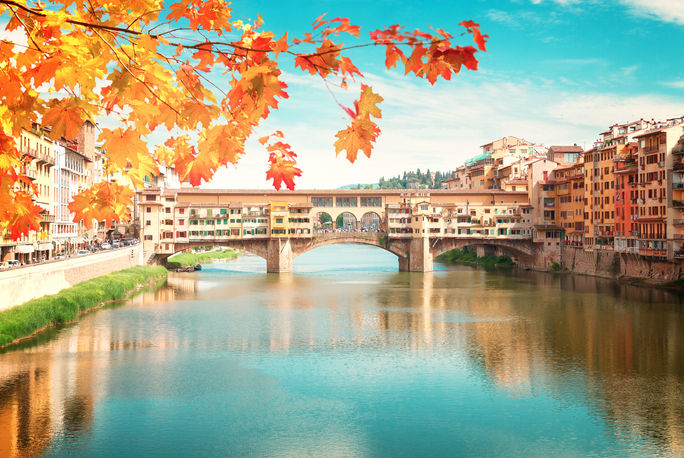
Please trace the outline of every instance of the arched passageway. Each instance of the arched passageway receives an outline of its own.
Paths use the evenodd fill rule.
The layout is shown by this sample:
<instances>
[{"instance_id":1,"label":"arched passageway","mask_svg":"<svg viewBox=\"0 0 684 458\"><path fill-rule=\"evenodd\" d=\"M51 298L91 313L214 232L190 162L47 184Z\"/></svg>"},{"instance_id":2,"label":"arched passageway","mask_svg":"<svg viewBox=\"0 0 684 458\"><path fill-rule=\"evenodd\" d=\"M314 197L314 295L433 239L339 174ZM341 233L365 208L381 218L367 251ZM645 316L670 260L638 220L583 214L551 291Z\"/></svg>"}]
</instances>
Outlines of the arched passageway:
<instances>
[{"instance_id":1,"label":"arched passageway","mask_svg":"<svg viewBox=\"0 0 684 458\"><path fill-rule=\"evenodd\" d=\"M353 213L347 212L342 212L337 218L335 224L336 228L345 231L350 232L354 232L358 230L358 221L356 217Z\"/></svg>"},{"instance_id":2,"label":"arched passageway","mask_svg":"<svg viewBox=\"0 0 684 458\"><path fill-rule=\"evenodd\" d=\"M318 212L313 219L314 227L314 231L319 232L324 232L331 231L334 227L334 222L330 214L326 212Z\"/></svg>"},{"instance_id":3,"label":"arched passageway","mask_svg":"<svg viewBox=\"0 0 684 458\"><path fill-rule=\"evenodd\" d=\"M367 212L362 216L360 224L360 229L365 232L382 232L382 222L381 218L377 213L373 212Z\"/></svg>"}]
</instances>

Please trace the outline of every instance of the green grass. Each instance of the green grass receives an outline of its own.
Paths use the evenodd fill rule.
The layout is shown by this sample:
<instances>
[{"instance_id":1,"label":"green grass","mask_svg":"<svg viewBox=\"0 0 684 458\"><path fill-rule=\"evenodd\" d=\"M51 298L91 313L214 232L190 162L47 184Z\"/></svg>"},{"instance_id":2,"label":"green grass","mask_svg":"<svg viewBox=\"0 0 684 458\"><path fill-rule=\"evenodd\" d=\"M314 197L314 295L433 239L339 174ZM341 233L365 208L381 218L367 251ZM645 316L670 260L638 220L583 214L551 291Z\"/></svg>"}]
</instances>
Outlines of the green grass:
<instances>
[{"instance_id":1,"label":"green grass","mask_svg":"<svg viewBox=\"0 0 684 458\"><path fill-rule=\"evenodd\" d=\"M180 253L169 258L167 262L167 266L169 269L173 269L181 267L186 267L209 262L213 259L223 259L227 258L232 259L237 257L239 253L237 249L225 248L220 250L194 254L192 253Z\"/></svg>"},{"instance_id":2,"label":"green grass","mask_svg":"<svg viewBox=\"0 0 684 458\"><path fill-rule=\"evenodd\" d=\"M476 253L466 247L463 249L457 249L451 250L437 257L439 261L455 264L462 263L483 265L484 266L514 266L515 264L511 258L507 255L495 256L488 256L478 257Z\"/></svg>"},{"instance_id":3,"label":"green grass","mask_svg":"<svg viewBox=\"0 0 684 458\"><path fill-rule=\"evenodd\" d=\"M0 312L0 346L6 345L17 339L28 336L42 328L75 320L80 313L95 307L104 302L125 298L130 291L153 280L166 278L167 271L163 267L143 266L138 266L88 280L54 294L34 299L16 307Z\"/></svg>"}]
</instances>

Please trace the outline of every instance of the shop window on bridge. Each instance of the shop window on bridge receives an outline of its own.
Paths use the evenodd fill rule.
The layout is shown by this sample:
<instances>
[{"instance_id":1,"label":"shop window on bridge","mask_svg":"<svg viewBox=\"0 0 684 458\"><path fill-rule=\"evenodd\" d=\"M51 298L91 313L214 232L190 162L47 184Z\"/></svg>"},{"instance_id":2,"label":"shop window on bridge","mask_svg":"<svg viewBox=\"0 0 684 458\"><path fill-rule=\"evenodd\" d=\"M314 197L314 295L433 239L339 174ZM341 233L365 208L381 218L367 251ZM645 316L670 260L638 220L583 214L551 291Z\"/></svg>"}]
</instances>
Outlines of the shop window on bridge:
<instances>
[{"instance_id":1,"label":"shop window on bridge","mask_svg":"<svg viewBox=\"0 0 684 458\"><path fill-rule=\"evenodd\" d=\"M312 205L316 207L333 207L333 198L331 197L312 197L311 200Z\"/></svg>"},{"instance_id":2,"label":"shop window on bridge","mask_svg":"<svg viewBox=\"0 0 684 458\"><path fill-rule=\"evenodd\" d=\"M336 200L336 206L339 207L357 207L357 198L355 197L337 197Z\"/></svg>"},{"instance_id":3,"label":"shop window on bridge","mask_svg":"<svg viewBox=\"0 0 684 458\"><path fill-rule=\"evenodd\" d=\"M283 218L276 218L276 223L281 224L283 223Z\"/></svg>"},{"instance_id":4,"label":"shop window on bridge","mask_svg":"<svg viewBox=\"0 0 684 458\"><path fill-rule=\"evenodd\" d=\"M220 210L220 214L223 215L227 214L227 209L223 208L221 209Z\"/></svg>"},{"instance_id":5,"label":"shop window on bridge","mask_svg":"<svg viewBox=\"0 0 684 458\"><path fill-rule=\"evenodd\" d=\"M213 212L212 209L207 209L206 211L206 215L207 217L211 217L213 216Z\"/></svg>"},{"instance_id":6,"label":"shop window on bridge","mask_svg":"<svg viewBox=\"0 0 684 458\"><path fill-rule=\"evenodd\" d=\"M361 197L360 199L361 207L381 207L382 205L382 198L380 197Z\"/></svg>"}]
</instances>

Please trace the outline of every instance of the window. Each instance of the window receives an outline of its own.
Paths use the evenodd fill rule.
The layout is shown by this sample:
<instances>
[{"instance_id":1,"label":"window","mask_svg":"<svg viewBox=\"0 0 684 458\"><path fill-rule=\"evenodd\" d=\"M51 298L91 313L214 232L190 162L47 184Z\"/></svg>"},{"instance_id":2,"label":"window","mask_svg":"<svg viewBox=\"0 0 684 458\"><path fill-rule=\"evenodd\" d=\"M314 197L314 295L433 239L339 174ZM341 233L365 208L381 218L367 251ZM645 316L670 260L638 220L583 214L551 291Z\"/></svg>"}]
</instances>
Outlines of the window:
<instances>
[{"instance_id":1,"label":"window","mask_svg":"<svg viewBox=\"0 0 684 458\"><path fill-rule=\"evenodd\" d=\"M144 238L146 240L151 240L153 239L152 236L153 235L145 235Z\"/></svg>"},{"instance_id":2,"label":"window","mask_svg":"<svg viewBox=\"0 0 684 458\"><path fill-rule=\"evenodd\" d=\"M336 200L336 206L339 207L357 207L357 198L355 197L337 197Z\"/></svg>"},{"instance_id":3,"label":"window","mask_svg":"<svg viewBox=\"0 0 684 458\"><path fill-rule=\"evenodd\" d=\"M311 202L314 207L333 207L333 198L331 197L311 197Z\"/></svg>"},{"instance_id":4,"label":"window","mask_svg":"<svg viewBox=\"0 0 684 458\"><path fill-rule=\"evenodd\" d=\"M146 207L146 211L147 213L151 213L151 207Z\"/></svg>"},{"instance_id":5,"label":"window","mask_svg":"<svg viewBox=\"0 0 684 458\"><path fill-rule=\"evenodd\" d=\"M151 221L149 220L146 221L146 226L150 226L151 225Z\"/></svg>"},{"instance_id":6,"label":"window","mask_svg":"<svg viewBox=\"0 0 684 458\"><path fill-rule=\"evenodd\" d=\"M223 208L221 209L220 210L220 214L223 215L227 214L227 209Z\"/></svg>"},{"instance_id":7,"label":"window","mask_svg":"<svg viewBox=\"0 0 684 458\"><path fill-rule=\"evenodd\" d=\"M380 197L362 197L361 196L360 201L362 207L381 207L382 205L382 198Z\"/></svg>"}]
</instances>

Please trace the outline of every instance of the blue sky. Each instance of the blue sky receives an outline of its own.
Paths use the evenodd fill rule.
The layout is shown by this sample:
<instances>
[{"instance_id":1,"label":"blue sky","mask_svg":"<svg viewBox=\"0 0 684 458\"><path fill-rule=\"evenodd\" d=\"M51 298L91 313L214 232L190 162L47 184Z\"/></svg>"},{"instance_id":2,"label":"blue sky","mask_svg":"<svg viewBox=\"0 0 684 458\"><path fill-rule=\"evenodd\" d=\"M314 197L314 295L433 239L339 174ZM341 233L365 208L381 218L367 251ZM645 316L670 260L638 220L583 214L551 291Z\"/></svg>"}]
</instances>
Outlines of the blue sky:
<instances>
[{"instance_id":1,"label":"blue sky","mask_svg":"<svg viewBox=\"0 0 684 458\"><path fill-rule=\"evenodd\" d=\"M344 128L349 119L337 105L319 79L294 68L292 59L281 64L290 97L257 131L254 139L280 129L298 154L303 176L296 180L298 188L331 188L353 183L368 183L412 169L452 170L477 153L479 145L510 134L543 144L577 144L588 147L607 126L642 118L662 119L684 115L684 0L469 0L400 2L387 0L260 1L233 1L234 19L255 19L259 12L265 21L264 29L280 35L288 30L291 37L305 34L319 15L350 17L352 23L361 26L362 39L344 38L345 46L366 42L369 31L393 24L425 29L431 26L459 34L461 20L474 19L490 37L486 53L478 53L480 71L463 71L448 81L439 80L433 87L425 80L384 69L384 51L379 48L363 48L347 52L366 77L363 81L386 99L382 104L383 117L379 122L382 132L371 158L360 155L355 165L334 154L335 132ZM265 176L268 155L256 140L250 140L238 166L221 170L207 186L225 188L270 188ZM359 95L358 85L345 92L337 90L337 97L348 106ZM456 40L456 44L472 44L469 36Z\"/></svg>"},{"instance_id":2,"label":"blue sky","mask_svg":"<svg viewBox=\"0 0 684 458\"><path fill-rule=\"evenodd\" d=\"M490 37L487 53L479 53L480 69L477 73L464 71L450 81L440 81L434 86L417 78L384 69L382 49L363 49L349 54L366 76L366 80L385 98L380 126L383 132L370 159L362 157L353 165L333 152L334 133L345 125L346 119L321 83L286 64L284 79L290 86L291 99L260 129L262 133L281 128L299 155L303 176L296 181L299 188L321 188L376 181L380 176L391 176L408 169L452 170L478 152L479 145L508 134L545 144L577 144L587 146L610 124L642 118L663 119L684 114L684 0L659 1L639 0L608 1L556 0L443 1L401 2L380 0L376 1L353 1L235 2L235 16L255 17L258 11L264 19L266 28L279 34L288 29L291 34L309 31L314 18L321 14L346 17L362 27L362 37L373 29L395 23L425 29L430 26L460 33L458 23L465 19L474 19ZM210 187L267 187L264 176L266 154L252 141L236 170L221 171ZM354 89L338 97L349 102L358 94Z\"/></svg>"}]
</instances>

